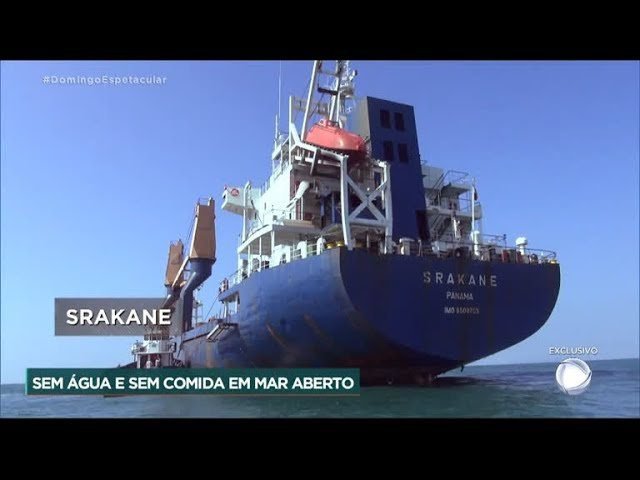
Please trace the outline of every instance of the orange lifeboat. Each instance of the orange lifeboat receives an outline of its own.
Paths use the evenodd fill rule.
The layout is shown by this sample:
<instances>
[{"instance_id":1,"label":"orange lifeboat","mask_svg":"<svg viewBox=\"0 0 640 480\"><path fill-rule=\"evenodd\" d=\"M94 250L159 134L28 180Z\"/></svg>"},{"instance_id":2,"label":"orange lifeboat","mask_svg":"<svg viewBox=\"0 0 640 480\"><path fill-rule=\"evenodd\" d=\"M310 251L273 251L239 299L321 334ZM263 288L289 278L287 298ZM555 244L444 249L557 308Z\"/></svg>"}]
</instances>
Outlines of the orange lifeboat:
<instances>
[{"instance_id":1,"label":"orange lifeboat","mask_svg":"<svg viewBox=\"0 0 640 480\"><path fill-rule=\"evenodd\" d=\"M367 151L364 139L358 135L340 128L337 122L321 119L318 123L312 126L309 130L305 139L307 143L326 149L335 151L342 154L348 154L352 160L360 160L365 158Z\"/></svg>"}]
</instances>

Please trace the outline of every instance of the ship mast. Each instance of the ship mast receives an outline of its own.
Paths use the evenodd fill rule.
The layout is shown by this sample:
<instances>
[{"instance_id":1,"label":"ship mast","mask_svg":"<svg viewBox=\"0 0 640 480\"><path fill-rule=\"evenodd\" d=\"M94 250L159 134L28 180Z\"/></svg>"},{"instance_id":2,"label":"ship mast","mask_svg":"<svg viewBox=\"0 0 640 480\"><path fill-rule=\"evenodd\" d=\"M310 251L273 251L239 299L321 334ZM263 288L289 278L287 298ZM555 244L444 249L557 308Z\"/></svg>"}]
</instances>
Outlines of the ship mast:
<instances>
[{"instance_id":1,"label":"ship mast","mask_svg":"<svg viewBox=\"0 0 640 480\"><path fill-rule=\"evenodd\" d=\"M304 141L308 132L308 126L310 118L316 113L320 113L319 109L320 101L314 110L314 93L317 87L318 92L322 94L327 94L331 96L329 111L326 115L329 121L335 122L343 129L346 117L345 100L353 98L355 89L353 80L357 74L357 70L350 70L349 60L336 60L334 70L323 70L324 61L316 60L313 65L305 106L300 138ZM324 86L320 84L321 76L330 77Z\"/></svg>"},{"instance_id":2,"label":"ship mast","mask_svg":"<svg viewBox=\"0 0 640 480\"><path fill-rule=\"evenodd\" d=\"M295 123L290 122L288 153L293 156L293 160L309 166L309 174L317 183L319 177L335 176L338 181L337 192L340 197L333 202L340 206L340 222L344 244L349 250L355 247L356 235L368 237L370 233L376 232L384 237L382 251L389 252L392 248L392 220L390 177L390 167L388 163L370 157L366 153L367 161L359 163L357 159L361 152L366 151L365 141L360 137L361 146L354 149L345 148L345 144L351 143L356 135L344 130L348 112L346 106L347 100L353 100L355 90L353 81L358 72L351 69L348 60L336 60L333 68L328 68L324 61L316 60L313 65L306 99L300 136L297 135ZM377 176L380 180L379 184L365 185L361 179L368 175L373 179ZM314 114L324 118L312 127L308 127ZM358 196L360 205L354 208L350 206L352 195ZM318 101L314 101L314 94L316 90L322 95ZM327 103L323 102L324 95L329 95L331 100ZM315 127L314 139L311 139L311 131ZM360 180L350 175L359 174ZM328 169L335 169L329 173Z\"/></svg>"}]
</instances>

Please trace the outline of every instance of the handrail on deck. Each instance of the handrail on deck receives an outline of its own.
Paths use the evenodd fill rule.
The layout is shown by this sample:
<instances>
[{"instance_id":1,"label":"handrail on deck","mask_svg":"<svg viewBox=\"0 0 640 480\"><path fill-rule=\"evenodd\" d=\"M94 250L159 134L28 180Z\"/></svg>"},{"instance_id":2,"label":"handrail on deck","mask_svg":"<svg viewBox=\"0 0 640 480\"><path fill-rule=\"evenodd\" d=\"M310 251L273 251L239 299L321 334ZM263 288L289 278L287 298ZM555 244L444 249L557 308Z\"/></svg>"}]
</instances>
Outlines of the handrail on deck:
<instances>
[{"instance_id":1,"label":"handrail on deck","mask_svg":"<svg viewBox=\"0 0 640 480\"><path fill-rule=\"evenodd\" d=\"M540 249L506 246L506 235L482 235L486 239L493 238L497 243L480 243L476 245L470 241L460 240L453 242L442 242L446 247L440 250L434 250L431 243L414 242L414 247L409 249L409 254L398 245L390 255L405 255L436 258L464 257L482 261L492 261L506 263L540 264L551 263L557 263L557 255L555 251ZM320 250L315 242L307 242L305 255L296 245L290 245L291 251L286 262L270 265L269 261L265 260L256 268L251 264L237 270L222 280L219 289L219 294L240 283L254 273L269 268L276 268L284 263L295 261L320 254L325 250L343 247L336 243L334 247L326 247ZM379 255L386 255L380 252Z\"/></svg>"}]
</instances>

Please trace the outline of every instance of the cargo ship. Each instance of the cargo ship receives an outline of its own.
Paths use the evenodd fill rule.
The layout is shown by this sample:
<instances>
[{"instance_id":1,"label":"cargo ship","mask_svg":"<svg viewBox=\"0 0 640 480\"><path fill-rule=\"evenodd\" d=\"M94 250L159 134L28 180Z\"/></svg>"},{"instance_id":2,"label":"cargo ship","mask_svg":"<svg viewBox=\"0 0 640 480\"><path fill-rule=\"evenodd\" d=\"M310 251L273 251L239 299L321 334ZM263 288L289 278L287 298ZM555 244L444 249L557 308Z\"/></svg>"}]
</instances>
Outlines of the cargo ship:
<instances>
[{"instance_id":1,"label":"cargo ship","mask_svg":"<svg viewBox=\"0 0 640 480\"><path fill-rule=\"evenodd\" d=\"M413 106L377 98L355 96L355 72L348 61L314 61L306 98L289 97L287 127L281 131L277 115L270 176L265 183L224 187L220 210L240 216L242 227L237 253L237 270L218 285L220 313L208 319L198 317L198 302L193 296L211 274L216 255L215 234L215 203L212 199L196 205L194 225L187 253L182 242L170 245L165 283L167 294L164 306L177 307L178 332L156 331L133 345L134 367L359 367L363 383L429 383L438 375L504 350L531 336L545 324L555 306L560 286L560 271L555 252L530 248L526 237L518 237L511 247L505 235L487 235L481 226L484 214L474 178L468 173L449 170L421 161Z\"/></svg>"}]
</instances>

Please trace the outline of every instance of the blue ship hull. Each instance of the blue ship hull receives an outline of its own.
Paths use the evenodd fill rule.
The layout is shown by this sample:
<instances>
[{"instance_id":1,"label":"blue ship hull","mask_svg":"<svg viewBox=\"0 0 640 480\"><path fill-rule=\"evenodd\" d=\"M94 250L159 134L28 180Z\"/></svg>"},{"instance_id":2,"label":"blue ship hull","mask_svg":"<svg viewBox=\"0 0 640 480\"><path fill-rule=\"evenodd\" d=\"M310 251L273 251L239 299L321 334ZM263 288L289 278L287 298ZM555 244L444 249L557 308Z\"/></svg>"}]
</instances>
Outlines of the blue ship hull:
<instances>
[{"instance_id":1,"label":"blue ship hull","mask_svg":"<svg viewBox=\"0 0 640 480\"><path fill-rule=\"evenodd\" d=\"M192 367L359 367L364 382L414 380L436 375L490 355L514 345L534 334L549 318L557 299L560 283L559 264L518 264L464 259L371 254L363 250L339 248L325 251L321 254L255 273L222 294L221 300L239 293L240 301L238 311L228 321L238 324L216 341L207 341L206 336L215 326L214 322L203 324L183 334L180 348L186 365Z\"/></svg>"}]
</instances>

